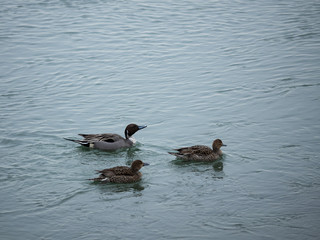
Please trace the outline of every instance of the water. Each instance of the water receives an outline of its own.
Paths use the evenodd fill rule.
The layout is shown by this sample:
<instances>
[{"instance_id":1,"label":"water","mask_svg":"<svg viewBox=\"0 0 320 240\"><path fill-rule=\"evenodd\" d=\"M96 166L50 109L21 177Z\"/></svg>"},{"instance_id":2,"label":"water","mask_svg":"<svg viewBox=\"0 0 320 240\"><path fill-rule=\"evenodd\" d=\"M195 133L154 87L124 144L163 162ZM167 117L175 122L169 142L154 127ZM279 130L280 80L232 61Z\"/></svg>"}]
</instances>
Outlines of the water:
<instances>
[{"instance_id":1,"label":"water","mask_svg":"<svg viewBox=\"0 0 320 240\"><path fill-rule=\"evenodd\" d=\"M319 192L320 116L320 5L318 1L138 1L5 1L1 2L0 19L0 126L1 180L0 233L1 239L252 239L318 239L320 214ZM135 135L139 143L132 149L111 153L85 149L66 141L62 137L76 137L78 133L93 133L112 132L123 134L124 128L130 122L149 125ZM213 138L221 138L228 146L223 149L225 154L219 162L224 166L222 170L214 164L184 163L166 153L173 148L198 144L211 145ZM90 183L87 179L96 176L94 170L120 165L129 165L134 159L141 159L151 165L142 169L143 180L136 184L122 185L99 185Z\"/></svg>"}]
</instances>

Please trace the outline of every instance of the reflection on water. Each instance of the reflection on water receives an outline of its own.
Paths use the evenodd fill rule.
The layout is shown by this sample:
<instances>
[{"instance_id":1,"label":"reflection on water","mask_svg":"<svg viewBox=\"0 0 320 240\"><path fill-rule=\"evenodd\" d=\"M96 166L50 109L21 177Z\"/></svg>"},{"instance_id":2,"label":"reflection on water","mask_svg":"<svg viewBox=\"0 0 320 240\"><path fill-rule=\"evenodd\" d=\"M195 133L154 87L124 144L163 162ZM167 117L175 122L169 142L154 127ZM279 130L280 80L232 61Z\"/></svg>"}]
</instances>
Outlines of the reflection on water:
<instances>
[{"instance_id":1,"label":"reflection on water","mask_svg":"<svg viewBox=\"0 0 320 240\"><path fill-rule=\"evenodd\" d=\"M135 160L141 160L143 159L138 159L139 157L139 152L141 151L139 147L142 145L140 144L136 144L136 145L130 148L126 149L126 157L125 155L126 162L128 165L132 165L130 164Z\"/></svg>"},{"instance_id":2,"label":"reflection on water","mask_svg":"<svg viewBox=\"0 0 320 240\"><path fill-rule=\"evenodd\" d=\"M223 169L223 163L221 162L214 162L213 165L214 170L218 172L222 171Z\"/></svg>"},{"instance_id":3,"label":"reflection on water","mask_svg":"<svg viewBox=\"0 0 320 240\"><path fill-rule=\"evenodd\" d=\"M203 166L212 165L215 171L222 171L223 169L223 164L222 159L215 161L211 162L189 161L181 158L177 158L173 160L172 159L171 163L178 166Z\"/></svg>"},{"instance_id":4,"label":"reflection on water","mask_svg":"<svg viewBox=\"0 0 320 240\"><path fill-rule=\"evenodd\" d=\"M142 146L139 144L130 148L125 148L112 151L105 151L77 145L75 146L70 145L70 148L77 152L79 155L87 157L88 161L90 161L100 159L107 159L111 158L120 159L125 159L127 165L131 165L132 162L140 157L139 154L141 151L140 147Z\"/></svg>"},{"instance_id":5,"label":"reflection on water","mask_svg":"<svg viewBox=\"0 0 320 240\"><path fill-rule=\"evenodd\" d=\"M99 190L101 194L102 199L106 200L110 200L116 198L116 199L120 199L132 196L135 197L140 197L142 194L142 192L145 188L145 184L141 181L139 181L139 182L127 184L104 183L92 183L92 185L96 186Z\"/></svg>"},{"instance_id":6,"label":"reflection on water","mask_svg":"<svg viewBox=\"0 0 320 240\"><path fill-rule=\"evenodd\" d=\"M171 164L176 167L185 174L186 173L191 173L196 176L200 177L211 176L214 178L222 179L225 175L223 171L223 167L224 165L222 161L223 159L217 160L219 161L209 162L202 162L188 161L180 158L176 158L176 159L171 161Z\"/></svg>"}]
</instances>

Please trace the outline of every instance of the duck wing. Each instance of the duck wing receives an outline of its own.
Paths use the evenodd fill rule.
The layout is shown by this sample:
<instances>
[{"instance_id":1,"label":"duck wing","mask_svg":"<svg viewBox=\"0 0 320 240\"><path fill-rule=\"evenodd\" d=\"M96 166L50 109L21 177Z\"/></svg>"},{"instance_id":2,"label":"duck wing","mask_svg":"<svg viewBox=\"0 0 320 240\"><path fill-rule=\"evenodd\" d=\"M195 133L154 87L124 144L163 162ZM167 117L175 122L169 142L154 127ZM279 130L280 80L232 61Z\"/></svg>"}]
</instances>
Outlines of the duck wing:
<instances>
[{"instance_id":1,"label":"duck wing","mask_svg":"<svg viewBox=\"0 0 320 240\"><path fill-rule=\"evenodd\" d=\"M113 176L109 178L109 182L118 183L131 183L139 181L143 175L139 172L131 176L122 175L120 176Z\"/></svg>"},{"instance_id":2,"label":"duck wing","mask_svg":"<svg viewBox=\"0 0 320 240\"><path fill-rule=\"evenodd\" d=\"M212 154L213 150L210 148L206 146L202 145L194 145L196 146L187 147L178 149L174 149L180 153L178 154L187 155L191 155L206 156L210 154Z\"/></svg>"},{"instance_id":3,"label":"duck wing","mask_svg":"<svg viewBox=\"0 0 320 240\"><path fill-rule=\"evenodd\" d=\"M78 134L84 138L84 141L93 142L110 142L110 143L119 141L120 140L124 140L124 138L117 134L106 133L102 134Z\"/></svg>"},{"instance_id":4,"label":"duck wing","mask_svg":"<svg viewBox=\"0 0 320 240\"><path fill-rule=\"evenodd\" d=\"M115 167L98 171L101 174L109 177L110 176L133 176L135 174L130 167L124 166L117 166L119 167Z\"/></svg>"},{"instance_id":5,"label":"duck wing","mask_svg":"<svg viewBox=\"0 0 320 240\"><path fill-rule=\"evenodd\" d=\"M143 175L139 172L133 172L130 167L124 166L113 167L115 168L104 169L96 172L100 173L100 174L97 178L89 179L95 181L100 182L104 182L123 183L130 183L138 181L141 177Z\"/></svg>"}]
</instances>

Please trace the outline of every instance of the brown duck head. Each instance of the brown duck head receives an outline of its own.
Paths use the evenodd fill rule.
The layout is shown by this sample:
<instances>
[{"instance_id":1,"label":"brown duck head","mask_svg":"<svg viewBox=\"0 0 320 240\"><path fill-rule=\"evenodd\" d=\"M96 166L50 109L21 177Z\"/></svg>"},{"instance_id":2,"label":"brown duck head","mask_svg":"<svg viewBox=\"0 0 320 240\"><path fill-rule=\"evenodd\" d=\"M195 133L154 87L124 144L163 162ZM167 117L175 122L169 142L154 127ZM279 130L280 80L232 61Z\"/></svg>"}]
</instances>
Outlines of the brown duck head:
<instances>
[{"instance_id":1,"label":"brown duck head","mask_svg":"<svg viewBox=\"0 0 320 240\"><path fill-rule=\"evenodd\" d=\"M218 152L222 146L228 146L224 144L223 144L222 140L218 139L217 139L213 141L212 148L214 152Z\"/></svg>"},{"instance_id":2,"label":"brown duck head","mask_svg":"<svg viewBox=\"0 0 320 240\"><path fill-rule=\"evenodd\" d=\"M140 160L136 160L132 162L131 167L132 171L137 172L144 166L148 166L150 164L146 163L145 163Z\"/></svg>"}]
</instances>

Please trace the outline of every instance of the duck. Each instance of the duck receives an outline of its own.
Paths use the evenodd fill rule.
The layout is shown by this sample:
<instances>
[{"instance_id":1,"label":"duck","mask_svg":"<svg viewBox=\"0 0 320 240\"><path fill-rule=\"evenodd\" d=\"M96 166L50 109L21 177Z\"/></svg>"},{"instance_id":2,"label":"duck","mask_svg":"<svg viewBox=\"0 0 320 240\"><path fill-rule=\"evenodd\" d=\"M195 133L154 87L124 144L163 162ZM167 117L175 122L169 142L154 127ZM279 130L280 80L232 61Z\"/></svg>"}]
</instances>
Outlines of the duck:
<instances>
[{"instance_id":1,"label":"duck","mask_svg":"<svg viewBox=\"0 0 320 240\"><path fill-rule=\"evenodd\" d=\"M140 180L142 176L142 173L138 171L144 166L148 166L150 164L144 162L140 160L137 160L133 161L130 167L126 166L116 166L118 167L109 168L101 170L97 170L97 172L101 174L96 178L90 179L88 180L93 180L94 182L109 183L132 183L136 182Z\"/></svg>"},{"instance_id":2,"label":"duck","mask_svg":"<svg viewBox=\"0 0 320 240\"><path fill-rule=\"evenodd\" d=\"M192 161L207 162L211 162L216 160L220 158L223 154L220 148L223 146L227 146L219 139L215 139L212 144L212 150L210 147L203 145L197 145L189 147L185 147L177 149L173 149L178 152L167 152L170 154L182 159Z\"/></svg>"},{"instance_id":3,"label":"duck","mask_svg":"<svg viewBox=\"0 0 320 240\"><path fill-rule=\"evenodd\" d=\"M85 139L80 140L65 138L66 140L78 143L79 144L86 147L94 148L107 151L112 151L124 148L129 148L133 146L136 142L136 141L133 136L136 132L147 127L148 126L139 126L136 124L130 123L132 124L127 125L124 132L125 136L125 138L117 134L110 133L96 134L77 134L83 137Z\"/></svg>"}]
</instances>

